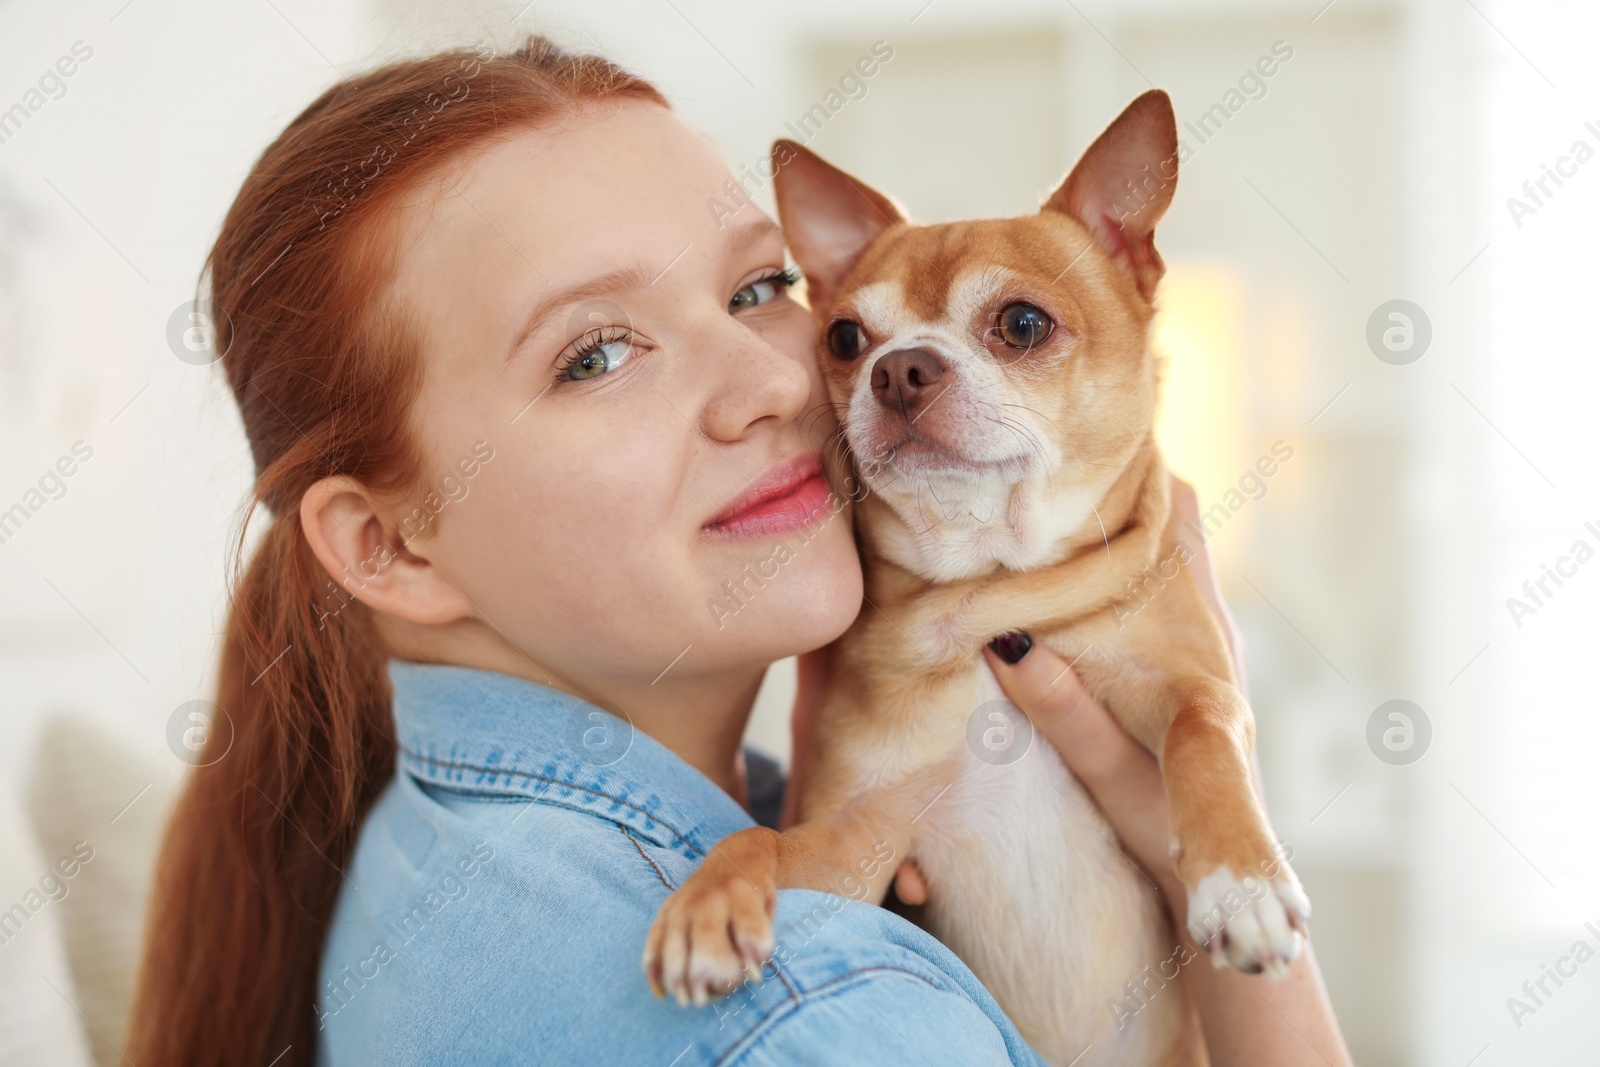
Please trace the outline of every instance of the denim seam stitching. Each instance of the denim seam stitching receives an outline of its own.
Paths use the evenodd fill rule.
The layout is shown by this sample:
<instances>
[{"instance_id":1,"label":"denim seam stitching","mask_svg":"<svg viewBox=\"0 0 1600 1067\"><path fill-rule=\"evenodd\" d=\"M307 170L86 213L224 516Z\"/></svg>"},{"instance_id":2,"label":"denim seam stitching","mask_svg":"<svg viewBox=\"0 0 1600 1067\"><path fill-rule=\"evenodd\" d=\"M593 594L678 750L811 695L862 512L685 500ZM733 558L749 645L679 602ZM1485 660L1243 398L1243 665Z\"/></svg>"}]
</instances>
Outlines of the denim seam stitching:
<instances>
[{"instance_id":1,"label":"denim seam stitching","mask_svg":"<svg viewBox=\"0 0 1600 1067\"><path fill-rule=\"evenodd\" d=\"M676 887L669 882L659 865L645 852L640 842L628 831L627 827L619 824L619 828L623 834L634 846L641 857L643 857L669 892L676 891Z\"/></svg>"},{"instance_id":2,"label":"denim seam stitching","mask_svg":"<svg viewBox=\"0 0 1600 1067\"><path fill-rule=\"evenodd\" d=\"M828 980L806 994L803 998L797 997L775 1008L760 1020L714 1063L712 1067L724 1067L735 1062L735 1057L742 1057L749 1052L775 1028L777 1024L795 1015L805 1004L819 1002L842 992L849 987L835 988L849 979L873 972L892 972L906 975L940 992L951 992L917 972L889 965L874 965L853 970Z\"/></svg>"},{"instance_id":3,"label":"denim seam stitching","mask_svg":"<svg viewBox=\"0 0 1600 1067\"><path fill-rule=\"evenodd\" d=\"M800 1000L800 994L783 970L779 965L776 960L772 960L772 965L776 975L785 987L788 992L791 999L797 1002Z\"/></svg>"},{"instance_id":4,"label":"denim seam stitching","mask_svg":"<svg viewBox=\"0 0 1600 1067\"><path fill-rule=\"evenodd\" d=\"M521 776L530 780L577 790L620 804L661 825L671 832L675 837L698 856L704 857L705 853L696 846L675 827L651 812L629 801L593 788L529 772L505 768L486 767L440 760L422 754L402 746L402 751L408 756L435 766L474 771L485 774L509 774Z\"/></svg>"},{"instance_id":5,"label":"denim seam stitching","mask_svg":"<svg viewBox=\"0 0 1600 1067\"><path fill-rule=\"evenodd\" d=\"M829 988L856 976L870 972L896 972L912 977L934 989L941 992L951 992L924 975L910 969L886 964L860 968L841 974L822 983L807 994L808 999Z\"/></svg>"}]
</instances>

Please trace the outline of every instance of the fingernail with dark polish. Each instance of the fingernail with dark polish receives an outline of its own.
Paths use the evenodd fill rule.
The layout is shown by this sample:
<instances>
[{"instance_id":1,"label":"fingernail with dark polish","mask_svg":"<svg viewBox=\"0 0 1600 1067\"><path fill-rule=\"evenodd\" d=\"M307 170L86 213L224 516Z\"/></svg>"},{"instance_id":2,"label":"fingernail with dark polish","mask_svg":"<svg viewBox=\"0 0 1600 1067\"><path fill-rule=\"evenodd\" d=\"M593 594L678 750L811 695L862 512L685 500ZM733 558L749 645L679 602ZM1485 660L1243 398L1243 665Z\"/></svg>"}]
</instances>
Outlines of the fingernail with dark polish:
<instances>
[{"instance_id":1,"label":"fingernail with dark polish","mask_svg":"<svg viewBox=\"0 0 1600 1067\"><path fill-rule=\"evenodd\" d=\"M1014 665L1020 662L1032 648L1032 640L1027 634L1019 631L1013 631L999 636L990 642L989 647L1007 664Z\"/></svg>"}]
</instances>

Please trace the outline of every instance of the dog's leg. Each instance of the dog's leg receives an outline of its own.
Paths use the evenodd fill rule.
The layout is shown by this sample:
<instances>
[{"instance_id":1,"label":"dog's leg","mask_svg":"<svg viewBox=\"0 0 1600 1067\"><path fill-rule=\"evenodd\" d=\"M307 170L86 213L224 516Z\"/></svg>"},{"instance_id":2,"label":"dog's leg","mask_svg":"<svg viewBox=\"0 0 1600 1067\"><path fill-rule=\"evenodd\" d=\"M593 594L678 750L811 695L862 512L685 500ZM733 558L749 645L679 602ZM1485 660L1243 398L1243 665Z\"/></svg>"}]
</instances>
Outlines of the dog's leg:
<instances>
[{"instance_id":1,"label":"dog's leg","mask_svg":"<svg viewBox=\"0 0 1600 1067\"><path fill-rule=\"evenodd\" d=\"M1295 874L1280 855L1252 783L1253 718L1241 695L1231 684L1204 677L1183 679L1175 685L1176 711L1162 744L1162 772L1171 803L1177 873L1188 889L1188 929L1198 943L1248 973L1281 973L1298 954L1311 906Z\"/></svg>"},{"instance_id":2,"label":"dog's leg","mask_svg":"<svg viewBox=\"0 0 1600 1067\"><path fill-rule=\"evenodd\" d=\"M719 996L735 988L743 976L758 977L760 965L772 952L771 920L776 908L781 835L767 828L757 827L735 833L716 845L697 871L662 905L647 936L643 964L652 992L659 997L670 993L682 1004L704 1004L710 995Z\"/></svg>"},{"instance_id":3,"label":"dog's leg","mask_svg":"<svg viewBox=\"0 0 1600 1067\"><path fill-rule=\"evenodd\" d=\"M1111 540L1109 557L1097 548L1045 570L1001 573L930 588L919 603L919 620L906 634L929 662L941 664L966 659L989 640L1011 630L1025 630L1034 634L1060 630L1127 597L1130 577L1149 565L1159 544L1147 527L1129 527Z\"/></svg>"},{"instance_id":4,"label":"dog's leg","mask_svg":"<svg viewBox=\"0 0 1600 1067\"><path fill-rule=\"evenodd\" d=\"M929 775L919 775L910 781L860 796L844 808L780 833L759 826L737 832L719 843L690 878L662 906L647 937L643 968L656 996L671 994L682 1004L703 1004L734 989L746 977L759 980L761 968L774 950L772 922L779 888L810 888L875 903L882 900L900 862L909 857L916 804L928 790L921 784Z\"/></svg>"}]
</instances>

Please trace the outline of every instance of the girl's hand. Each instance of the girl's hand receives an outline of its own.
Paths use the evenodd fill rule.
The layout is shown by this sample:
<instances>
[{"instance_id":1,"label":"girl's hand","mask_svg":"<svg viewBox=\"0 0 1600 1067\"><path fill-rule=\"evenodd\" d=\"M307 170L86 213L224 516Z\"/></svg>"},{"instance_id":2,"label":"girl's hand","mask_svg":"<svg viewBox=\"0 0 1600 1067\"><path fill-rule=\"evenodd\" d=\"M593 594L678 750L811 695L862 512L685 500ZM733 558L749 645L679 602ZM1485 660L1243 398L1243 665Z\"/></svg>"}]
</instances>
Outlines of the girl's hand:
<instances>
[{"instance_id":1,"label":"girl's hand","mask_svg":"<svg viewBox=\"0 0 1600 1067\"><path fill-rule=\"evenodd\" d=\"M1009 665L991 648L984 653L1010 699L1029 716L1095 798L1130 852L1166 895L1179 929L1184 927L1187 893L1176 877L1169 856L1170 810L1158 766L1149 753L1123 731L1102 705L1092 698L1060 657L1046 648L1029 652L1014 666ZM1228 642L1242 689L1245 670L1241 639L1222 598L1204 544L1187 531L1200 529L1197 498L1191 486L1174 477L1171 481L1172 506L1167 533L1184 539L1191 552L1190 567ZM927 898L927 885L913 864L902 868L896 884L897 895L908 904L922 904ZM1008 644L1012 651L1025 651L1033 645L1028 635L1006 635L994 644Z\"/></svg>"},{"instance_id":2,"label":"girl's hand","mask_svg":"<svg viewBox=\"0 0 1600 1067\"><path fill-rule=\"evenodd\" d=\"M1089 695L1064 660L1046 647L1034 648L1027 634L1007 634L984 651L992 670L1012 701L1028 715L1043 736L1053 744L1073 774L1087 787L1131 854L1164 892L1179 930L1186 922L1187 891L1175 874L1170 857L1170 809L1159 767L1153 756L1129 736L1099 702ZM1197 499L1192 487L1174 477L1168 533L1186 539L1192 555L1188 567L1216 617L1235 660L1236 676L1242 680L1245 673L1242 644L1215 579L1205 545L1185 532L1199 528ZM997 647L1023 657L1012 666L996 651Z\"/></svg>"},{"instance_id":3,"label":"girl's hand","mask_svg":"<svg viewBox=\"0 0 1600 1067\"><path fill-rule=\"evenodd\" d=\"M795 701L791 717L791 758L779 828L784 831L793 825L810 738L814 725L821 695L824 691L829 671L832 644L800 655L797 659L797 683Z\"/></svg>"},{"instance_id":4,"label":"girl's hand","mask_svg":"<svg viewBox=\"0 0 1600 1067\"><path fill-rule=\"evenodd\" d=\"M1309 945L1291 965L1287 977L1274 981L1207 965L1204 953L1185 937L1187 892L1175 874L1169 854L1170 806L1156 759L1124 731L1103 705L1086 692L1064 659L1019 633L999 638L984 654L1009 699L1027 714L1038 731L1053 744L1070 770L1089 790L1128 851L1165 894L1180 938L1190 945L1194 961L1184 968L1185 980L1199 1010L1211 1063L1216 1067L1235 1064L1325 1064L1342 1067L1350 1062ZM1241 643L1217 588L1203 544L1189 545L1196 553L1190 563L1234 653L1238 679L1244 679ZM1192 488L1174 479L1173 522L1188 521L1198 514ZM919 874L903 868L900 877L902 898L908 883L918 897L928 893Z\"/></svg>"}]
</instances>

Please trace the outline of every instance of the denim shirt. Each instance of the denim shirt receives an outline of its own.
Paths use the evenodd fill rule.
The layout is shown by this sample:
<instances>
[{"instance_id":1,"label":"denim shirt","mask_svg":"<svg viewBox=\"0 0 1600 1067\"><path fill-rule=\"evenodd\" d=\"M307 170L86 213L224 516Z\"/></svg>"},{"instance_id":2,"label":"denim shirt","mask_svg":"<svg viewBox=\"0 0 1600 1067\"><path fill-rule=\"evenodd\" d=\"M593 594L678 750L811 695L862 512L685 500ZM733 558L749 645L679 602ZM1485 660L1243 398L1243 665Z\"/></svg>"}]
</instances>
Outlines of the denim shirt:
<instances>
[{"instance_id":1,"label":"denim shirt","mask_svg":"<svg viewBox=\"0 0 1600 1067\"><path fill-rule=\"evenodd\" d=\"M318 1063L324 1067L375 1064L582 1064L657 1067L897 1064L961 1065L1042 1064L986 990L950 950L903 918L845 895L861 884L844 875L840 895L804 890L781 891L775 923L778 946L764 978L704 1007L685 1008L651 996L640 965L646 933L658 908L722 837L754 824L749 814L698 771L622 719L557 690L492 672L398 662L390 665L399 746L397 774L366 818L333 918L321 966L317 1012Z\"/></svg>"}]
</instances>

